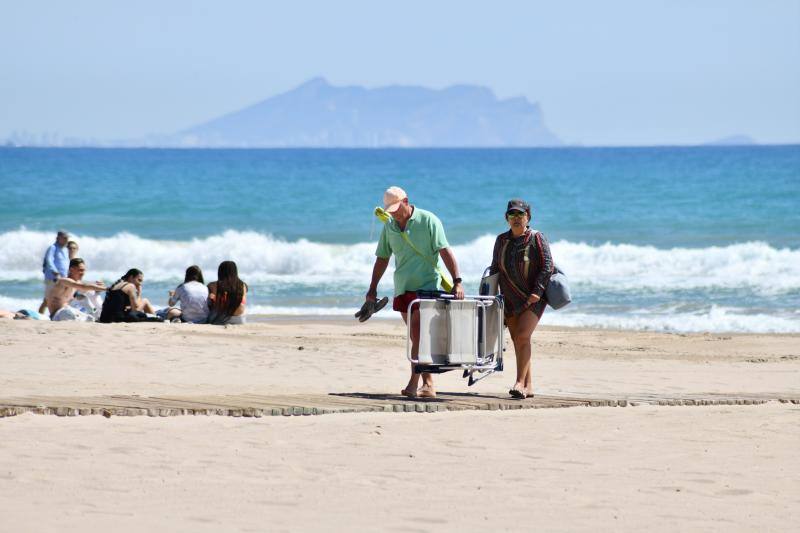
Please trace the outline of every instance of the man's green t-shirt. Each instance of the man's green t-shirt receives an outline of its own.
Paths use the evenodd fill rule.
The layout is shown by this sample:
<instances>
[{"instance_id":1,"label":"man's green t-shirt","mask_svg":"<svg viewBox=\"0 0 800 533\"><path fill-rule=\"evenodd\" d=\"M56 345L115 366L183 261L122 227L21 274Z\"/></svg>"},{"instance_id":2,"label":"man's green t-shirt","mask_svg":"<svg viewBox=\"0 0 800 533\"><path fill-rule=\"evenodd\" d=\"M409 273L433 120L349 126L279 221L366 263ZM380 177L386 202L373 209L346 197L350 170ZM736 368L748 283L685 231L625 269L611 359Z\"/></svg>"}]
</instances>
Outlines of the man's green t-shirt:
<instances>
[{"instance_id":1,"label":"man's green t-shirt","mask_svg":"<svg viewBox=\"0 0 800 533\"><path fill-rule=\"evenodd\" d=\"M375 256L386 259L395 254L394 293L397 296L409 291L428 290L435 290L439 288L439 275L434 266L440 263L439 250L449 247L441 221L431 212L414 207L412 215L406 224L405 233L414 245L426 258L422 257L404 240L401 229L393 218L383 226Z\"/></svg>"}]
</instances>

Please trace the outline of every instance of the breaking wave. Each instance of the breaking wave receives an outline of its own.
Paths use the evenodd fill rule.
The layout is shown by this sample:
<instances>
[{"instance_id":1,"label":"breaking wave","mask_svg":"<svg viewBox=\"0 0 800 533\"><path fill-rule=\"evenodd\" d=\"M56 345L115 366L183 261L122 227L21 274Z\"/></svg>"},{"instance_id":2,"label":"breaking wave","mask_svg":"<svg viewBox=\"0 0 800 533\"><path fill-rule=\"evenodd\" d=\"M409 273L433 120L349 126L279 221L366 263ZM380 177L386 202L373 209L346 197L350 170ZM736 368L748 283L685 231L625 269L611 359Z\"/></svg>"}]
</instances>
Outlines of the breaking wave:
<instances>
[{"instance_id":1,"label":"breaking wave","mask_svg":"<svg viewBox=\"0 0 800 533\"><path fill-rule=\"evenodd\" d=\"M184 241L146 239L133 234L123 233L108 237L74 236L81 248L79 255L87 261L90 279L115 279L131 267L142 269L149 281L179 281L188 265L199 264L209 279L213 279L218 264L227 258L236 261L242 278L251 283L275 282L314 285L336 282L364 284L368 281L374 259L375 243L329 244L307 240L287 241L267 234L229 230L214 236ZM749 289L756 294L779 295L800 290L800 250L773 247L763 241L702 248L683 248L661 249L655 247L608 243L597 245L556 240L551 244L553 255L557 263L568 275L573 285L585 290L639 291L643 290L664 291L695 289ZM41 279L42 254L53 241L53 234L21 229L0 234L0 281L27 281ZM486 235L453 247L465 279L475 281L490 262L494 236Z\"/></svg>"}]
</instances>

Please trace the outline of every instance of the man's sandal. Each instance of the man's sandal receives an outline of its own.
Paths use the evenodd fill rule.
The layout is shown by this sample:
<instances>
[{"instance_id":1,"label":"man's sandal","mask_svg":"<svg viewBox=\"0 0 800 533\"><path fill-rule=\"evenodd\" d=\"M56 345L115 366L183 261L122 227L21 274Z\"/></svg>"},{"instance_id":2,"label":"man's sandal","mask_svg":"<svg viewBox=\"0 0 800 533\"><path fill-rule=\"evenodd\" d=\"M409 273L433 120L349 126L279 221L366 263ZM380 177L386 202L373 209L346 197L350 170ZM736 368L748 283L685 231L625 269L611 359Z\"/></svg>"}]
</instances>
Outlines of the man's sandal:
<instances>
[{"instance_id":1,"label":"man's sandal","mask_svg":"<svg viewBox=\"0 0 800 533\"><path fill-rule=\"evenodd\" d=\"M369 319L372 315L376 313L385 307L388 302L388 297L384 297L380 300L376 301L365 301L360 310L356 312L354 316L359 319L359 322L364 322Z\"/></svg>"}]
</instances>

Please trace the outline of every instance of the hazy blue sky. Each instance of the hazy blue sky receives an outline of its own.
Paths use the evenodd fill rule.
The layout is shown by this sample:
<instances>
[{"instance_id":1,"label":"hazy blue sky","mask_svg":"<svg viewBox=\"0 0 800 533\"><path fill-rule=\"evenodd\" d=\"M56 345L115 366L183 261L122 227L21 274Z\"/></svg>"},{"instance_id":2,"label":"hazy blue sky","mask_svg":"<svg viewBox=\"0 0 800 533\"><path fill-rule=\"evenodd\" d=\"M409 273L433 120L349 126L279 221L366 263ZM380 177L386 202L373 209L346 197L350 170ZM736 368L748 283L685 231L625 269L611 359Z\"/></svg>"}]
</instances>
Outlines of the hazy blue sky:
<instances>
[{"instance_id":1,"label":"hazy blue sky","mask_svg":"<svg viewBox=\"0 0 800 533\"><path fill-rule=\"evenodd\" d=\"M534 2L402 1L269 2L263 1L78 1L0 0L0 139L17 130L108 139L170 133L284 91L321 74L334 84L357 84L372 87L396 83L440 88L455 83L485 84L502 97L523 95L541 103L548 126L566 142L611 145L667 144L704 142L732 134L749 134L760 142L800 142L800 0Z\"/></svg>"}]
</instances>

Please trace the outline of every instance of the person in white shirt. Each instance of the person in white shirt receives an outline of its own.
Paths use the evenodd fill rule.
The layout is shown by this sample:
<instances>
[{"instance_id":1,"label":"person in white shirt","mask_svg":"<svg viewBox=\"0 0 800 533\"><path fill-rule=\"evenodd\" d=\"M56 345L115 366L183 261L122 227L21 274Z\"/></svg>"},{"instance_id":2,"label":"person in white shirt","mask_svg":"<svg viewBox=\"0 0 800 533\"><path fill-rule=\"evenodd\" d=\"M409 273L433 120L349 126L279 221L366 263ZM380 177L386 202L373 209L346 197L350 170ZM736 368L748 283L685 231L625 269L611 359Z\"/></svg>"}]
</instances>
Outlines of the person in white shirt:
<instances>
[{"instance_id":1,"label":"person in white shirt","mask_svg":"<svg viewBox=\"0 0 800 533\"><path fill-rule=\"evenodd\" d=\"M204 282L202 272L199 266L194 265L187 268L184 282L173 291L169 291L170 298L168 303L171 308L167 314L167 320L175 322L179 321L195 323L205 323L209 315L208 300L209 292ZM180 301L180 308L174 307Z\"/></svg>"}]
</instances>

